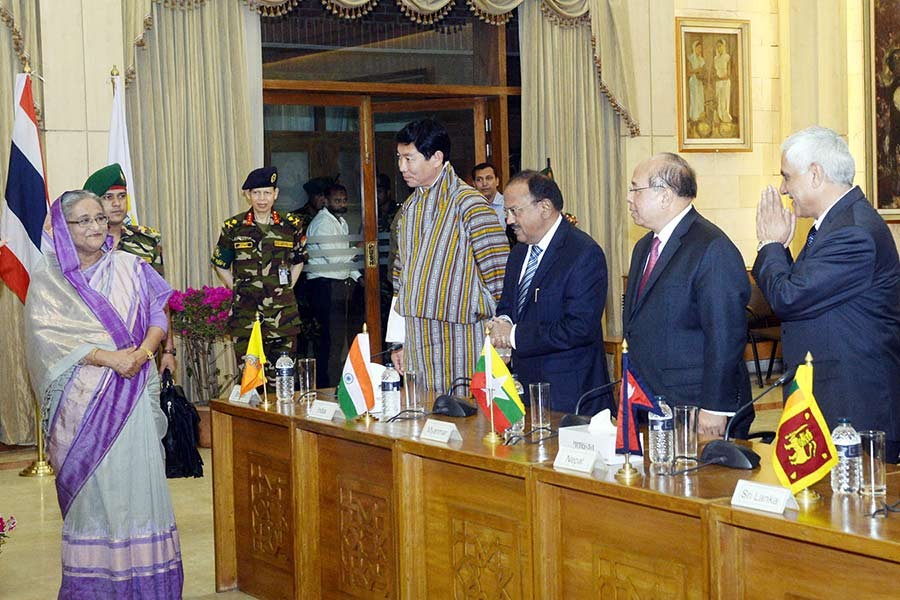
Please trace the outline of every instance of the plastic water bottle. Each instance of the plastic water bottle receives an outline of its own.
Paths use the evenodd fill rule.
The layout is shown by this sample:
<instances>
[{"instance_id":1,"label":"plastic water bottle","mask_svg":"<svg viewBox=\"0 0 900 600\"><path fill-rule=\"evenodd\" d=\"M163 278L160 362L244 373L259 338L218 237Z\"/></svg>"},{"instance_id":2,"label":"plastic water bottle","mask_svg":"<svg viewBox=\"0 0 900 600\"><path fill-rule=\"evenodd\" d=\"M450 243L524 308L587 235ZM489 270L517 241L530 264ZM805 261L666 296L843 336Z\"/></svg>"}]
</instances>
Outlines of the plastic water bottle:
<instances>
[{"instance_id":1,"label":"plastic water bottle","mask_svg":"<svg viewBox=\"0 0 900 600\"><path fill-rule=\"evenodd\" d=\"M831 434L838 456L838 463L831 470L831 486L834 493L856 494L859 490L861 469L861 443L860 436L847 419L838 419L838 425Z\"/></svg>"},{"instance_id":2,"label":"plastic water bottle","mask_svg":"<svg viewBox=\"0 0 900 600\"><path fill-rule=\"evenodd\" d=\"M525 426L525 414L520 419L510 425L504 434L505 439L508 440L516 437L520 437L523 435ZM524 401L524 387L516 375L512 375L514 385L519 397Z\"/></svg>"},{"instance_id":3,"label":"plastic water bottle","mask_svg":"<svg viewBox=\"0 0 900 600\"><path fill-rule=\"evenodd\" d=\"M293 402L294 394L294 363L288 352L282 352L275 365L276 377L276 397L278 402L285 403Z\"/></svg>"},{"instance_id":4,"label":"plastic water bottle","mask_svg":"<svg viewBox=\"0 0 900 600\"><path fill-rule=\"evenodd\" d=\"M656 399L663 414L659 415L649 411L649 455L651 463L667 464L672 462L674 457L674 423L673 412L663 397L657 395Z\"/></svg>"},{"instance_id":5,"label":"plastic water bottle","mask_svg":"<svg viewBox=\"0 0 900 600\"><path fill-rule=\"evenodd\" d=\"M381 394L383 410L383 419L389 419L397 415L401 410L400 375L392 365L388 364L383 373L381 383Z\"/></svg>"}]
</instances>

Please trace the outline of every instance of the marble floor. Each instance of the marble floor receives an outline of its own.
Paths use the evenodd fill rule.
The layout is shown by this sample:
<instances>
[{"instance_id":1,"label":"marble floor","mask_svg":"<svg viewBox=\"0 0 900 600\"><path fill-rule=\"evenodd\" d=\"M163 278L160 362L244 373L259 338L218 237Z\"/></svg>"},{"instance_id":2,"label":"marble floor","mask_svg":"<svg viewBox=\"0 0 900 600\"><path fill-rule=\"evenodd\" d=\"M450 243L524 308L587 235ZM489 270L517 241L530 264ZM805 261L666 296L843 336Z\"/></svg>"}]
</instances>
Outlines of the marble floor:
<instances>
[{"instance_id":1,"label":"marble floor","mask_svg":"<svg viewBox=\"0 0 900 600\"><path fill-rule=\"evenodd\" d=\"M60 532L62 523L52 478L25 478L18 475L21 462L28 464L34 455L34 448L0 453L0 516L15 515L18 525L0 551L0 600L48 600L56 597L60 581ZM203 478L169 480L181 541L185 578L184 599L229 600L253 598L238 591L215 594L211 462L209 450L201 450L206 474Z\"/></svg>"}]
</instances>

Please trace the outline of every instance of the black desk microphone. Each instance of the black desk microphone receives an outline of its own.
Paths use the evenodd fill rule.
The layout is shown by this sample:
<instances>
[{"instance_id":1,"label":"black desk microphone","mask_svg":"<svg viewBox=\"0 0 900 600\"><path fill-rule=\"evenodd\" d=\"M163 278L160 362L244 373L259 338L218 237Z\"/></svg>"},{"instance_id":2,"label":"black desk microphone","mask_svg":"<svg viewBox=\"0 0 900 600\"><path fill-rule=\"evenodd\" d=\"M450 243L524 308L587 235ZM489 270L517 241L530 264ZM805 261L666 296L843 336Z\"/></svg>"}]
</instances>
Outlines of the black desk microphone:
<instances>
[{"instance_id":1,"label":"black desk microphone","mask_svg":"<svg viewBox=\"0 0 900 600\"><path fill-rule=\"evenodd\" d=\"M786 372L777 380L765 390L750 401L737 409L725 429L724 440L714 440L706 444L700 458L700 463L714 463L731 468L742 469L754 469L759 465L760 456L751 449L730 441L731 428L736 420L737 416L753 405L757 401L775 389L782 386L794 378L796 371L796 366Z\"/></svg>"}]
</instances>

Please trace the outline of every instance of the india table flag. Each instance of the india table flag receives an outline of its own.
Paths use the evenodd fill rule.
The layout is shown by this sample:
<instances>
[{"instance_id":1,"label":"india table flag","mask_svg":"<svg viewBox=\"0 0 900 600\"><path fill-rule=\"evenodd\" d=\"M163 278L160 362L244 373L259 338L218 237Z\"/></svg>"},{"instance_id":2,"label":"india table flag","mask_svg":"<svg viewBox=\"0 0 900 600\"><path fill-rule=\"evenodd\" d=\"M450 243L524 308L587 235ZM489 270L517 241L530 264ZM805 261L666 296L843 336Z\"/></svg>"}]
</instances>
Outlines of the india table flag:
<instances>
[{"instance_id":1,"label":"india table flag","mask_svg":"<svg viewBox=\"0 0 900 600\"><path fill-rule=\"evenodd\" d=\"M348 420L373 409L375 403L373 385L367 367L370 350L368 333L362 332L355 337L344 365L342 376L337 389L337 394L340 407Z\"/></svg>"},{"instance_id":2,"label":"india table flag","mask_svg":"<svg viewBox=\"0 0 900 600\"><path fill-rule=\"evenodd\" d=\"M837 462L837 453L825 420L813 395L813 376L812 357L807 353L807 363L797 368L795 377L789 388L790 393L784 407L777 431L772 459L774 469L781 484L796 493L810 486L826 476Z\"/></svg>"},{"instance_id":3,"label":"india table flag","mask_svg":"<svg viewBox=\"0 0 900 600\"><path fill-rule=\"evenodd\" d=\"M265 383L264 369L263 367L267 361L264 351L262 340L260 323L258 317L254 323L248 345L247 352L244 358L244 365L241 384L241 395L245 394Z\"/></svg>"},{"instance_id":4,"label":"india table flag","mask_svg":"<svg viewBox=\"0 0 900 600\"><path fill-rule=\"evenodd\" d=\"M472 376L471 387L472 392L483 413L489 417L492 410L494 418L494 430L500 434L524 416L525 412L524 406L520 398L509 370L490 341L490 336L486 336L482 352ZM493 395L492 402L488 403L488 392L489 388Z\"/></svg>"}]
</instances>

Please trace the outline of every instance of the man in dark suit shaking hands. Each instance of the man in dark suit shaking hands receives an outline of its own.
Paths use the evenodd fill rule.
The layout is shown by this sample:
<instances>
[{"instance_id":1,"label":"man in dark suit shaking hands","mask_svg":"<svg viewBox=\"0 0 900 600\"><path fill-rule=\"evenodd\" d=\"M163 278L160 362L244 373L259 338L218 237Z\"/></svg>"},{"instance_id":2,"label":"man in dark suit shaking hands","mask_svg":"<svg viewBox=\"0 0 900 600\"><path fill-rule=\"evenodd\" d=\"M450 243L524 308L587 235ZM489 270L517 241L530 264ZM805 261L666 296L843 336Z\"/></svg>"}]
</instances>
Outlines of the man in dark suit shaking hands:
<instances>
[{"instance_id":1,"label":"man in dark suit shaking hands","mask_svg":"<svg viewBox=\"0 0 900 600\"><path fill-rule=\"evenodd\" d=\"M700 407L698 423L701 435L722 435L729 416L750 399L749 377L743 355L747 339L746 308L750 290L746 269L738 249L721 230L699 214L691 203L698 192L694 170L677 154L665 153L650 158L635 169L628 192L628 208L635 223L650 230L634 247L626 292L623 323L630 359L654 394L664 396L670 405L696 405ZM752 417L752 410L731 427L737 437L746 436Z\"/></svg>"},{"instance_id":2,"label":"man in dark suit shaking hands","mask_svg":"<svg viewBox=\"0 0 900 600\"><path fill-rule=\"evenodd\" d=\"M810 127L789 137L782 146L780 191L771 186L763 190L757 213L757 234L760 242L753 272L762 292L781 321L785 364L792 367L802 363L808 350L814 358L813 392L830 428L836 427L838 418L848 417L857 430L874 429L886 431L886 460L896 463L900 454L900 266L896 245L886 224L853 181L855 164L846 142L833 131L822 127ZM795 261L787 249L794 235L796 216L816 219ZM792 199L793 212L783 207L780 193Z\"/></svg>"},{"instance_id":3,"label":"man in dark suit shaking hands","mask_svg":"<svg viewBox=\"0 0 900 600\"><path fill-rule=\"evenodd\" d=\"M608 383L608 378L601 321L607 292L607 269L604 253L594 240L562 217L563 199L560 189L554 181L536 171L522 171L509 181L504 191L505 216L519 243L512 249L507 263L502 294L491 328L492 341L499 348L512 348L512 369L527 390L530 383L550 382L551 409L572 413L581 394ZM585 400L580 413L590 415L613 404L609 392L605 389Z\"/></svg>"}]
</instances>

